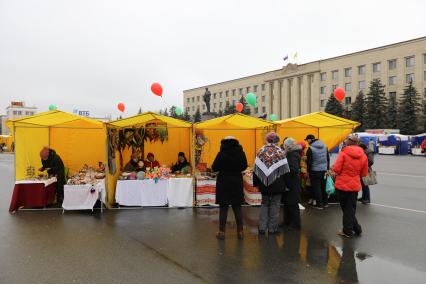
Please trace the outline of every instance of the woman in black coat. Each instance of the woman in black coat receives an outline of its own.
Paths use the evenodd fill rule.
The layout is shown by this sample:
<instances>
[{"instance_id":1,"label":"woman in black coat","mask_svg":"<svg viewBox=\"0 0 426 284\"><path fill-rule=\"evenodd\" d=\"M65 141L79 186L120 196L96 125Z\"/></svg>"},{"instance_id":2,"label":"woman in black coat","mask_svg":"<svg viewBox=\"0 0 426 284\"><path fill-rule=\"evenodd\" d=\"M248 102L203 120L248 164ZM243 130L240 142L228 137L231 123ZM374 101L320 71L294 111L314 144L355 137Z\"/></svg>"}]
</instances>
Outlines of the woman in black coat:
<instances>
[{"instance_id":1,"label":"woman in black coat","mask_svg":"<svg viewBox=\"0 0 426 284\"><path fill-rule=\"evenodd\" d=\"M216 236L219 239L225 239L225 230L229 204L233 209L237 225L237 231L239 240L243 238L243 227L241 207L244 201L243 184L243 180L242 171L246 170L247 166L247 159L242 147L239 143L238 140L231 136L227 136L221 142L221 148L214 161L212 167L213 171L218 173L216 184L216 203L220 205L219 224L219 230Z\"/></svg>"},{"instance_id":2,"label":"woman in black coat","mask_svg":"<svg viewBox=\"0 0 426 284\"><path fill-rule=\"evenodd\" d=\"M301 151L301 146L297 144L293 138L287 138L284 142L284 148L286 152L287 159L290 169L289 173L285 174L284 178L286 186L286 189L283 196L284 202L284 225L291 228L296 229L301 229L301 222L299 206L300 201L301 189L300 173Z\"/></svg>"}]
</instances>

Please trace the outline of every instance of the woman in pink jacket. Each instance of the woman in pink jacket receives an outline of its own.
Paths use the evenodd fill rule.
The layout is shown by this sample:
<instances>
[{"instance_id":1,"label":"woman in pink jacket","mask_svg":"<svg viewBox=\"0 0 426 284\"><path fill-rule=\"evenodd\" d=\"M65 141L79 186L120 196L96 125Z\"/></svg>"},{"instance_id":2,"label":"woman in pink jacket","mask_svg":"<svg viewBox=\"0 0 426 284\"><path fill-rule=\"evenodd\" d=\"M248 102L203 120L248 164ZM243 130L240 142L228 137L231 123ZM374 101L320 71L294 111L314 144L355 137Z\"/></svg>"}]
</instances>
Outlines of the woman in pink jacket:
<instances>
[{"instance_id":1,"label":"woman in pink jacket","mask_svg":"<svg viewBox=\"0 0 426 284\"><path fill-rule=\"evenodd\" d=\"M333 171L336 177L335 182L335 189L338 194L341 208L343 212L343 229L339 230L338 234L345 237L352 237L355 235L359 235L362 233L362 229L357 220L355 214L356 214L357 198L358 193L361 189L361 177L368 176L368 160L362 148L358 146L360 142L356 136L348 136L345 141L346 147L343 148L338 157L333 167Z\"/></svg>"}]
</instances>

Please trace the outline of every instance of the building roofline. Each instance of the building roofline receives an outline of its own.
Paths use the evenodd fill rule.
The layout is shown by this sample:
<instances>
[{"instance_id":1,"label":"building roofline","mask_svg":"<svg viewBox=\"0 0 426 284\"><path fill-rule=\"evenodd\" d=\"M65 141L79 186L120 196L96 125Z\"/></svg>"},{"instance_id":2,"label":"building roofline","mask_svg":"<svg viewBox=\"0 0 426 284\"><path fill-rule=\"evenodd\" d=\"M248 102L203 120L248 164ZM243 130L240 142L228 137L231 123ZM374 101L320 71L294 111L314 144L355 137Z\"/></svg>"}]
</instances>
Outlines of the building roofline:
<instances>
[{"instance_id":1,"label":"building roofline","mask_svg":"<svg viewBox=\"0 0 426 284\"><path fill-rule=\"evenodd\" d=\"M299 66L307 65L309 64L331 60L335 60L336 59L363 53L391 47L391 46L395 46L413 42L424 40L426 40L426 36L421 37L408 40L385 45L373 48L363 50L349 53L345 54L318 60L312 61L298 65ZM201 86L189 89L183 90L183 92L186 92L213 86L245 79L247 79L261 75L263 75L274 72L282 70L282 68L278 69L273 70L252 75L242 77L225 81L215 83Z\"/></svg>"}]
</instances>

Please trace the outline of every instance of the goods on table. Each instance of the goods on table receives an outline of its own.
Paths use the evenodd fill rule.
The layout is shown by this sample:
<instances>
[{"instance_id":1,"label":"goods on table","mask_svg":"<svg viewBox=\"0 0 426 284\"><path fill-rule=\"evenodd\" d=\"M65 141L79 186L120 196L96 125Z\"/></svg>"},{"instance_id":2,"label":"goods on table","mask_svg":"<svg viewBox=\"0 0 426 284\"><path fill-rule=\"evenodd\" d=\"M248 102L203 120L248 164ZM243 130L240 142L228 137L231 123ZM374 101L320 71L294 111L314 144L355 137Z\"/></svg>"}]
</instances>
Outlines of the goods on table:
<instances>
[{"instance_id":1,"label":"goods on table","mask_svg":"<svg viewBox=\"0 0 426 284\"><path fill-rule=\"evenodd\" d=\"M148 167L146 168L146 172L141 171L139 172L122 172L119 178L121 180L132 180L155 179L155 180L162 179L168 179L173 176L171 174L171 169L168 167L163 166L161 167L156 167L152 168L152 169Z\"/></svg>"},{"instance_id":2,"label":"goods on table","mask_svg":"<svg viewBox=\"0 0 426 284\"><path fill-rule=\"evenodd\" d=\"M98 181L105 178L105 176L104 167L100 167L96 168L87 166L89 165L84 165L84 166L80 171L69 178L67 184L72 185L94 184L100 182Z\"/></svg>"}]
</instances>

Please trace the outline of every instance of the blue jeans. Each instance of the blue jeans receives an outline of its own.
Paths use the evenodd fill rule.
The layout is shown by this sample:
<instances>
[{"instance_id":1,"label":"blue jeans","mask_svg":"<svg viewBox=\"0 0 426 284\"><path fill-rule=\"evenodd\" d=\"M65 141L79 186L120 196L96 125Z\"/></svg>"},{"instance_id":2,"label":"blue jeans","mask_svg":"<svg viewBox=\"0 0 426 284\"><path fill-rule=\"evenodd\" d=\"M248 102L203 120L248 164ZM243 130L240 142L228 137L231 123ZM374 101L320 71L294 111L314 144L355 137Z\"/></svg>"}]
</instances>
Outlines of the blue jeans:
<instances>
[{"instance_id":1,"label":"blue jeans","mask_svg":"<svg viewBox=\"0 0 426 284\"><path fill-rule=\"evenodd\" d=\"M368 185L362 185L362 195L361 199L363 200L367 200L370 201L370 190Z\"/></svg>"}]
</instances>

